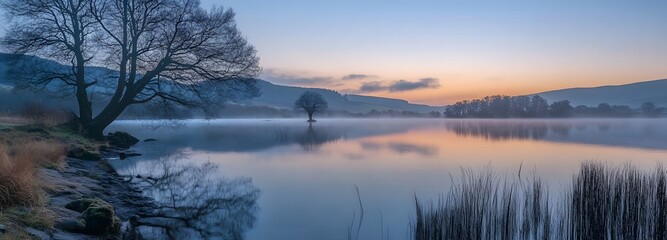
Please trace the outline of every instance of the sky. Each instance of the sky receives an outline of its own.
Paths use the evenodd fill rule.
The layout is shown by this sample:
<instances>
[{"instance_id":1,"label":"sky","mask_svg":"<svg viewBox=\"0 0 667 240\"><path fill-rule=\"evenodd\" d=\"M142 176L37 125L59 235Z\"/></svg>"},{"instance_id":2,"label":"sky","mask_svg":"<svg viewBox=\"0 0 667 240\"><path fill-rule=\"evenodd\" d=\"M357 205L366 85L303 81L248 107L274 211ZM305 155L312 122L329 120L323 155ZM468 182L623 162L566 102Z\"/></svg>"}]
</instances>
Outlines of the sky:
<instances>
[{"instance_id":1,"label":"sky","mask_svg":"<svg viewBox=\"0 0 667 240\"><path fill-rule=\"evenodd\" d=\"M278 84L332 89L344 93L399 98L416 103L442 105L489 95L520 95L565 88L613 85L667 78L667 1L564 0L524 1L511 0L497 1L465 0L268 0L200 0L205 8L219 7L232 8L236 13L237 24L250 43L256 47L263 71L259 78ZM6 26L0 23L0 32L4 32Z\"/></svg>"},{"instance_id":2,"label":"sky","mask_svg":"<svg viewBox=\"0 0 667 240\"><path fill-rule=\"evenodd\" d=\"M230 7L236 11L238 26L247 38L257 49L263 71L261 78L279 84L328 88L344 93L354 93L377 96L402 98L412 102L438 105L495 94L518 95L563 88L622 84L656 79L667 78L667 1L455 1L333 0L201 0L205 7L217 6Z\"/></svg>"}]
</instances>

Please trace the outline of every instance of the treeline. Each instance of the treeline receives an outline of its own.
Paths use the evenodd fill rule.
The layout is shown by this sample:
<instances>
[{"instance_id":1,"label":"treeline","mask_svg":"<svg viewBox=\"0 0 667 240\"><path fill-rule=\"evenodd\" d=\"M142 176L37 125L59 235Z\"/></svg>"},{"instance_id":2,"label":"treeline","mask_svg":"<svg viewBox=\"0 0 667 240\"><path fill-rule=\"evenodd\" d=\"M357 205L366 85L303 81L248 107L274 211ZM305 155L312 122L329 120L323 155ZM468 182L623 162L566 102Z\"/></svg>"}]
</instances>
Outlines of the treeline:
<instances>
[{"instance_id":1,"label":"treeline","mask_svg":"<svg viewBox=\"0 0 667 240\"><path fill-rule=\"evenodd\" d=\"M447 107L443 115L448 118L529 118L552 117L626 117L641 116L656 117L665 112L665 107L657 107L653 102L646 102L638 109L634 109L627 105L611 105L603 102L596 107L590 107L582 105L573 107L568 100L557 101L549 104L547 100L537 95L531 97L525 96L518 96L514 97L506 96L497 95L493 96L488 96L481 99L461 101Z\"/></svg>"},{"instance_id":2,"label":"treeline","mask_svg":"<svg viewBox=\"0 0 667 240\"><path fill-rule=\"evenodd\" d=\"M438 118L442 117L442 113L437 111L433 111L429 113L422 113L414 111L408 111L386 110L380 111L373 109L366 113L352 113L345 111L333 112L329 114L333 115L344 116L348 117L371 118L385 117L406 118Z\"/></svg>"}]
</instances>

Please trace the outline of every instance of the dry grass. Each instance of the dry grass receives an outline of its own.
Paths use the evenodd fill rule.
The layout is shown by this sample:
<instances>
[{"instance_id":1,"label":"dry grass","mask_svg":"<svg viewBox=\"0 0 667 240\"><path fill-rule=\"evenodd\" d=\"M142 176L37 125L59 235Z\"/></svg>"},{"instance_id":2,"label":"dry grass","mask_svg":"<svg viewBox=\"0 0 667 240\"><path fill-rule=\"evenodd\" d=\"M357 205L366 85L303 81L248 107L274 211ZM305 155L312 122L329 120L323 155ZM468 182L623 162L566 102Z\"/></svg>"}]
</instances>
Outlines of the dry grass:
<instances>
[{"instance_id":1,"label":"dry grass","mask_svg":"<svg viewBox=\"0 0 667 240\"><path fill-rule=\"evenodd\" d=\"M39 198L37 170L33 161L23 153L19 155L12 156L8 154L8 150L3 147L0 150L0 207L2 208L15 205L30 205L38 203Z\"/></svg>"},{"instance_id":2,"label":"dry grass","mask_svg":"<svg viewBox=\"0 0 667 240\"><path fill-rule=\"evenodd\" d=\"M54 212L45 207L41 206L39 207L33 207L13 208L8 211L8 215L12 216L16 219L13 219L25 226L29 226L38 229L48 229L53 228L56 216Z\"/></svg>"},{"instance_id":3,"label":"dry grass","mask_svg":"<svg viewBox=\"0 0 667 240\"><path fill-rule=\"evenodd\" d=\"M45 191L49 184L41 180L39 167L46 167L60 169L65 168L65 145L52 140L30 137L15 138L11 135L0 135L0 222L8 226L8 233L0 235L0 239L30 239L30 235L24 230L25 226L41 229L53 228L55 214L47 208L48 197Z\"/></svg>"},{"instance_id":4,"label":"dry grass","mask_svg":"<svg viewBox=\"0 0 667 240\"><path fill-rule=\"evenodd\" d=\"M40 166L58 169L64 168L65 164L65 146L56 142L46 140L24 139L20 139L0 145L0 209L10 206L21 205L25 206L38 205L43 195L40 186L40 181L38 167Z\"/></svg>"},{"instance_id":5,"label":"dry grass","mask_svg":"<svg viewBox=\"0 0 667 240\"><path fill-rule=\"evenodd\" d=\"M0 240L7 239L34 239L31 235L25 231L26 226L42 230L53 228L55 213L48 209L48 192L54 188L52 184L42 178L40 168L50 168L60 170L66 168L66 150L68 146L81 147L88 149L96 148L96 144L65 128L49 127L62 123L64 118L41 115L39 110L31 117L26 113L22 116L12 116L0 113L0 222L8 228L6 234L0 234Z\"/></svg>"},{"instance_id":6,"label":"dry grass","mask_svg":"<svg viewBox=\"0 0 667 240\"><path fill-rule=\"evenodd\" d=\"M40 166L62 170L65 166L65 160L66 148L63 144L53 141L48 140L44 141L30 141L21 143L15 146L15 153L17 158L23 158L31 160L35 164Z\"/></svg>"},{"instance_id":7,"label":"dry grass","mask_svg":"<svg viewBox=\"0 0 667 240\"><path fill-rule=\"evenodd\" d=\"M27 103L20 107L17 112L0 112L0 123L3 123L17 125L38 125L48 127L54 127L69 122L72 118L71 113L66 110L47 106L41 103L34 102L32 103Z\"/></svg>"},{"instance_id":8,"label":"dry grass","mask_svg":"<svg viewBox=\"0 0 667 240\"><path fill-rule=\"evenodd\" d=\"M6 224L7 228L7 233L0 235L0 240L17 240L34 239L32 236L19 226L12 224ZM7 222L2 222L5 223Z\"/></svg>"},{"instance_id":9,"label":"dry grass","mask_svg":"<svg viewBox=\"0 0 667 240\"><path fill-rule=\"evenodd\" d=\"M0 240L29 239L38 239L27 232L24 227L28 226L37 229L44 230L53 228L56 217L55 213L44 206L38 206L34 207L14 207L1 211L0 212L0 223L4 224L7 228L7 232L4 234L0 234Z\"/></svg>"},{"instance_id":10,"label":"dry grass","mask_svg":"<svg viewBox=\"0 0 667 240\"><path fill-rule=\"evenodd\" d=\"M65 110L47 106L41 103L37 102L23 104L18 111L18 115L25 120L26 120L31 124L36 124L45 126L49 127L53 127L67 122L71 119L71 114Z\"/></svg>"},{"instance_id":11,"label":"dry grass","mask_svg":"<svg viewBox=\"0 0 667 240\"><path fill-rule=\"evenodd\" d=\"M14 116L6 114L0 114L0 123L3 123L15 125L28 124L32 124L32 121L28 119L16 116Z\"/></svg>"}]
</instances>

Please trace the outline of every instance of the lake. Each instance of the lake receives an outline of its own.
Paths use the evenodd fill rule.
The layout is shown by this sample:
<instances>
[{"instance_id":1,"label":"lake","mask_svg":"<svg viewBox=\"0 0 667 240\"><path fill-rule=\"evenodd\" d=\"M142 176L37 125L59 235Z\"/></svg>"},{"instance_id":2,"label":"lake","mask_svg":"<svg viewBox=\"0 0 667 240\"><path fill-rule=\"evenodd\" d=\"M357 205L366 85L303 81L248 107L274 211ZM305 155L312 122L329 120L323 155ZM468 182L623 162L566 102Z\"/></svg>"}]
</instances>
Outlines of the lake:
<instances>
[{"instance_id":1,"label":"lake","mask_svg":"<svg viewBox=\"0 0 667 240\"><path fill-rule=\"evenodd\" d=\"M181 166L204 166L195 175L207 170L223 180L225 196L244 195L257 189L257 199L234 202L235 210L225 212L224 227L229 236L243 236L247 239L349 239L372 239L409 239L410 223L415 214L414 203L416 196L425 201L435 201L448 191L452 180L460 176L462 168L479 169L491 166L500 174L515 175L521 169L526 174L533 174L547 180L550 191L558 192L572 181L572 176L583 161L600 161L615 165L630 163L639 168L649 170L667 161L667 119L586 119L472 120L428 119L322 119L310 125L301 119L225 119L221 120L187 120L178 128L154 128L160 122L142 121L117 121L107 130L129 132L140 139L155 138L154 142L142 142L132 148L144 155L124 160L111 160L112 165L123 175L144 177L155 172L165 172L164 161ZM165 198L165 193L153 193L152 197ZM187 196L200 196L184 191Z\"/></svg>"}]
</instances>

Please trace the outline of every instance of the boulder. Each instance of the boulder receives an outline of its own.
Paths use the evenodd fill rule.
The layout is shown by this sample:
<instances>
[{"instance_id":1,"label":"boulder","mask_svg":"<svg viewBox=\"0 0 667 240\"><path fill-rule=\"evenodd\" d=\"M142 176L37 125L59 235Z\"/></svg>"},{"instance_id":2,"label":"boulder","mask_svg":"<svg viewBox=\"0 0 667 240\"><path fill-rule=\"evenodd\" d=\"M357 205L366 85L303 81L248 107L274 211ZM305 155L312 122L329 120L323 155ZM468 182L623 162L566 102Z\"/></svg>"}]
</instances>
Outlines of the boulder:
<instances>
[{"instance_id":1,"label":"boulder","mask_svg":"<svg viewBox=\"0 0 667 240\"><path fill-rule=\"evenodd\" d=\"M84 233L85 231L85 224L83 220L79 219L67 219L57 224L57 227L63 230L68 232L79 233Z\"/></svg>"},{"instance_id":2,"label":"boulder","mask_svg":"<svg viewBox=\"0 0 667 240\"><path fill-rule=\"evenodd\" d=\"M85 226L85 232L89 234L99 234L114 233L118 233L120 229L120 221L114 212L113 208L108 204L106 205L92 205L82 213L80 218L84 220Z\"/></svg>"},{"instance_id":3,"label":"boulder","mask_svg":"<svg viewBox=\"0 0 667 240\"><path fill-rule=\"evenodd\" d=\"M125 132L120 132L118 131L113 133L109 133L106 137L106 139L110 145L126 149L138 143L140 140Z\"/></svg>"},{"instance_id":4,"label":"boulder","mask_svg":"<svg viewBox=\"0 0 667 240\"><path fill-rule=\"evenodd\" d=\"M98 198L82 198L77 200L76 200L69 202L71 203L66 204L65 208L81 213L88 209L90 205L94 204L97 205L111 205L106 202L105 201Z\"/></svg>"},{"instance_id":5,"label":"boulder","mask_svg":"<svg viewBox=\"0 0 667 240\"><path fill-rule=\"evenodd\" d=\"M158 140L154 138L147 138L149 139L145 139L144 142L154 142Z\"/></svg>"},{"instance_id":6,"label":"boulder","mask_svg":"<svg viewBox=\"0 0 667 240\"><path fill-rule=\"evenodd\" d=\"M99 154L94 152L88 151L80 147L72 147L68 150L67 155L68 157L80 159L85 160L99 160L102 158Z\"/></svg>"},{"instance_id":7,"label":"boulder","mask_svg":"<svg viewBox=\"0 0 667 240\"><path fill-rule=\"evenodd\" d=\"M82 213L75 221L65 221L60 225L63 230L74 232L81 232L94 235L113 234L120 232L120 219L115 214L113 207L108 203L98 198L85 198L76 200L69 203L64 207Z\"/></svg>"},{"instance_id":8,"label":"boulder","mask_svg":"<svg viewBox=\"0 0 667 240\"><path fill-rule=\"evenodd\" d=\"M126 159L130 157L141 156L142 154L134 152L121 152L118 154L120 159L122 160Z\"/></svg>"}]
</instances>

